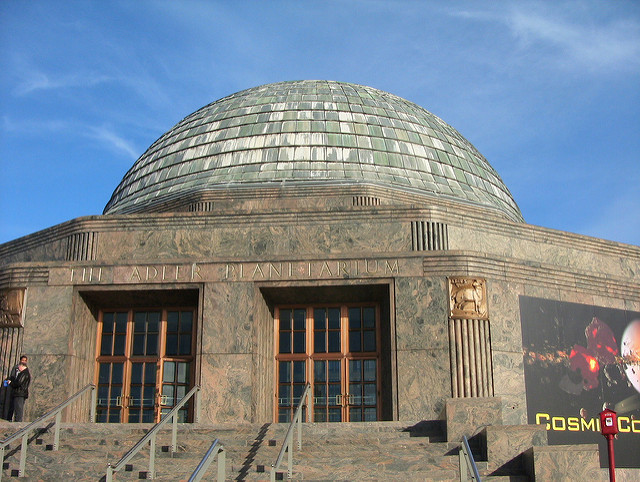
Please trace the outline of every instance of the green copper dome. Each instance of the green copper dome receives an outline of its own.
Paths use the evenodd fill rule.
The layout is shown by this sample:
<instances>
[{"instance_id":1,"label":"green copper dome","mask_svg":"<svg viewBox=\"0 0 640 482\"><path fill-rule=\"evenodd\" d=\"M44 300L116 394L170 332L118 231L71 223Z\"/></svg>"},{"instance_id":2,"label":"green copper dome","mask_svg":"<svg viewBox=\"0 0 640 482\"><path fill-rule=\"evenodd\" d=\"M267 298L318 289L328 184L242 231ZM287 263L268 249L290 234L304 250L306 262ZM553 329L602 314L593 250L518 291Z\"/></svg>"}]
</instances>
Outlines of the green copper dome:
<instances>
[{"instance_id":1,"label":"green copper dome","mask_svg":"<svg viewBox=\"0 0 640 482\"><path fill-rule=\"evenodd\" d=\"M426 110L397 96L365 86L329 81L292 81L266 85L242 91L209 104L185 118L154 143L136 162L123 178L104 210L105 214L142 212L154 206L186 196L222 188L257 185L283 186L295 184L372 184L415 193L422 193L492 208L515 221L523 220L518 206L497 173L477 150L453 128Z\"/></svg>"}]
</instances>

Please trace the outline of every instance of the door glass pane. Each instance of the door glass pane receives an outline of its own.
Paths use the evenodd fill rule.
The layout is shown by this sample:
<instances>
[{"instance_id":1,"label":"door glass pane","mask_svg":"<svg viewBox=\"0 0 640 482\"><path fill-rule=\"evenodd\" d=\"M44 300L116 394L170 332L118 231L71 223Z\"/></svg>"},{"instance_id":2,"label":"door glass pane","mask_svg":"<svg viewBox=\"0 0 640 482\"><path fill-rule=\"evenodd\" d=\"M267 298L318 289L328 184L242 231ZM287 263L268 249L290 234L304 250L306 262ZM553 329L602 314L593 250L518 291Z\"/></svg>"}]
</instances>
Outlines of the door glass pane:
<instances>
[{"instance_id":1,"label":"door glass pane","mask_svg":"<svg viewBox=\"0 0 640 482\"><path fill-rule=\"evenodd\" d=\"M321 331L326 330L326 310L323 308L314 308L314 330Z\"/></svg>"},{"instance_id":2,"label":"door glass pane","mask_svg":"<svg viewBox=\"0 0 640 482\"><path fill-rule=\"evenodd\" d=\"M338 360L330 360L326 363L328 363L328 370L329 376L328 378L330 382L339 382L341 378L340 375L341 362Z\"/></svg>"},{"instance_id":3,"label":"door glass pane","mask_svg":"<svg viewBox=\"0 0 640 482\"><path fill-rule=\"evenodd\" d=\"M173 382L175 379L175 362L169 361L165 361L164 363L164 367L163 382Z\"/></svg>"},{"instance_id":4,"label":"door glass pane","mask_svg":"<svg viewBox=\"0 0 640 482\"><path fill-rule=\"evenodd\" d=\"M193 311L185 311L181 313L181 318L180 323L182 333L192 333L193 329Z\"/></svg>"},{"instance_id":5,"label":"door glass pane","mask_svg":"<svg viewBox=\"0 0 640 482\"><path fill-rule=\"evenodd\" d=\"M179 312L175 311L170 311L167 315L167 332L169 332L174 333L178 331L179 327Z\"/></svg>"},{"instance_id":6,"label":"door glass pane","mask_svg":"<svg viewBox=\"0 0 640 482\"><path fill-rule=\"evenodd\" d=\"M328 336L328 351L332 353L337 353L341 351L340 335L340 331L329 331Z\"/></svg>"},{"instance_id":7,"label":"door glass pane","mask_svg":"<svg viewBox=\"0 0 640 482\"><path fill-rule=\"evenodd\" d=\"M328 321L328 326L330 330L340 330L340 308L329 308L328 318L329 322Z\"/></svg>"},{"instance_id":8,"label":"door glass pane","mask_svg":"<svg viewBox=\"0 0 640 482\"><path fill-rule=\"evenodd\" d=\"M349 360L349 381L360 381L362 378L361 374L362 370L362 360Z\"/></svg>"},{"instance_id":9,"label":"door glass pane","mask_svg":"<svg viewBox=\"0 0 640 482\"><path fill-rule=\"evenodd\" d=\"M305 372L305 361L293 361L293 383L304 383L306 379Z\"/></svg>"},{"instance_id":10,"label":"door glass pane","mask_svg":"<svg viewBox=\"0 0 640 482\"><path fill-rule=\"evenodd\" d=\"M187 384L189 381L188 376L189 372L188 370L189 364L187 363L178 363L178 375L177 379L178 383Z\"/></svg>"},{"instance_id":11,"label":"door glass pane","mask_svg":"<svg viewBox=\"0 0 640 482\"><path fill-rule=\"evenodd\" d=\"M306 328L306 309L294 309L294 331L304 331Z\"/></svg>"},{"instance_id":12,"label":"door glass pane","mask_svg":"<svg viewBox=\"0 0 640 482\"><path fill-rule=\"evenodd\" d=\"M361 312L360 308L349 308L348 312L349 316L349 330L360 330L361 326Z\"/></svg>"},{"instance_id":13,"label":"door glass pane","mask_svg":"<svg viewBox=\"0 0 640 482\"><path fill-rule=\"evenodd\" d=\"M143 380L142 372L143 366L145 364L138 363L134 363L133 365L132 363L131 378L131 382L134 384L142 384Z\"/></svg>"},{"instance_id":14,"label":"door glass pane","mask_svg":"<svg viewBox=\"0 0 640 482\"><path fill-rule=\"evenodd\" d=\"M364 381L376 381L376 368L377 360L373 359L369 360L364 360L363 366L364 368Z\"/></svg>"},{"instance_id":15,"label":"door glass pane","mask_svg":"<svg viewBox=\"0 0 640 482\"><path fill-rule=\"evenodd\" d=\"M357 331L350 331L349 334L349 348L350 352L360 352L361 350L361 333L358 329Z\"/></svg>"},{"instance_id":16,"label":"door glass pane","mask_svg":"<svg viewBox=\"0 0 640 482\"><path fill-rule=\"evenodd\" d=\"M103 333L102 338L101 352L99 353L102 355L111 355L112 351L113 335L109 333L110 334Z\"/></svg>"},{"instance_id":17,"label":"door glass pane","mask_svg":"<svg viewBox=\"0 0 640 482\"><path fill-rule=\"evenodd\" d=\"M364 307L363 310L363 329L375 329L375 307Z\"/></svg>"},{"instance_id":18,"label":"door glass pane","mask_svg":"<svg viewBox=\"0 0 640 482\"><path fill-rule=\"evenodd\" d=\"M315 361L314 364L314 381L317 382L322 382L326 381L326 362L324 361Z\"/></svg>"},{"instance_id":19,"label":"door glass pane","mask_svg":"<svg viewBox=\"0 0 640 482\"><path fill-rule=\"evenodd\" d=\"M167 355L177 355L178 351L178 335L174 333L167 333L166 344L166 351Z\"/></svg>"},{"instance_id":20,"label":"door glass pane","mask_svg":"<svg viewBox=\"0 0 640 482\"><path fill-rule=\"evenodd\" d=\"M112 381L111 379L112 384L122 384L123 382L123 372L124 364L122 363L113 363L112 366Z\"/></svg>"},{"instance_id":21,"label":"door glass pane","mask_svg":"<svg viewBox=\"0 0 640 482\"><path fill-rule=\"evenodd\" d=\"M306 333L304 332L294 332L293 335L293 344L294 348L293 352L296 353L304 353L305 351L305 343Z\"/></svg>"},{"instance_id":22,"label":"door glass pane","mask_svg":"<svg viewBox=\"0 0 640 482\"><path fill-rule=\"evenodd\" d=\"M375 331L363 331L363 351L367 352L371 352L376 350L376 342Z\"/></svg>"},{"instance_id":23,"label":"door glass pane","mask_svg":"<svg viewBox=\"0 0 640 482\"><path fill-rule=\"evenodd\" d=\"M126 335L124 334L116 334L114 338L114 347L113 354L117 356L121 356L124 355L125 349L126 339Z\"/></svg>"},{"instance_id":24,"label":"door glass pane","mask_svg":"<svg viewBox=\"0 0 640 482\"><path fill-rule=\"evenodd\" d=\"M350 407L349 412L350 421L353 422L358 422L362 421L362 409L359 407Z\"/></svg>"},{"instance_id":25,"label":"door glass pane","mask_svg":"<svg viewBox=\"0 0 640 482\"><path fill-rule=\"evenodd\" d=\"M103 315L103 333L113 333L113 328L115 316L115 313L111 312L105 312Z\"/></svg>"}]
</instances>

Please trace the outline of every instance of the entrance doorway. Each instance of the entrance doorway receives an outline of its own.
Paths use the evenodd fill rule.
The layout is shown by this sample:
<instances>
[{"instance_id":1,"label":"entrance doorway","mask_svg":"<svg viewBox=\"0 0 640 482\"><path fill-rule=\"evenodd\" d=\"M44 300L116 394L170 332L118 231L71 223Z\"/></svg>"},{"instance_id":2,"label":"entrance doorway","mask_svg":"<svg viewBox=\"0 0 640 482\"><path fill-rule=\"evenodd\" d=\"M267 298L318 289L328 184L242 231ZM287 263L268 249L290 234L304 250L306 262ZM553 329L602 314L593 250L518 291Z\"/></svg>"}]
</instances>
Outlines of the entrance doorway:
<instances>
[{"instance_id":1,"label":"entrance doorway","mask_svg":"<svg viewBox=\"0 0 640 482\"><path fill-rule=\"evenodd\" d=\"M194 325L195 310L188 308L100 311L98 328L97 386L98 390L97 411L97 421L115 423L129 422L133 423L142 422L151 423L159 421L161 416L169 411L183 398L193 385L193 360L195 333ZM179 422L186 422L192 419L192 402L179 412Z\"/></svg>"},{"instance_id":2,"label":"entrance doorway","mask_svg":"<svg viewBox=\"0 0 640 482\"><path fill-rule=\"evenodd\" d=\"M380 419L380 329L380 310L378 305L369 303L334 306L280 306L275 309L277 387L276 392L276 421L289 422L306 384L312 383L312 395L311 420L317 422L375 421Z\"/></svg>"}]
</instances>

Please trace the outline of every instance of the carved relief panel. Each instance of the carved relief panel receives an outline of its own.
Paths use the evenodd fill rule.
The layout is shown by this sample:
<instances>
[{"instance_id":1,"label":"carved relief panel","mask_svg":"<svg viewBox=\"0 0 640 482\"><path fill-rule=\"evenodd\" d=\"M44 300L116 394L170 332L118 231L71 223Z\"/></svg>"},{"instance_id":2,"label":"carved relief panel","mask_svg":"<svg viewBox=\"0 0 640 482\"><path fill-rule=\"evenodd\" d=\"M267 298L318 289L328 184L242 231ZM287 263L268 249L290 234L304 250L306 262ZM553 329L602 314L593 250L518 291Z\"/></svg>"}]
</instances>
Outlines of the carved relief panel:
<instances>
[{"instance_id":1,"label":"carved relief panel","mask_svg":"<svg viewBox=\"0 0 640 482\"><path fill-rule=\"evenodd\" d=\"M25 289L7 289L3 290L0 290L0 327L19 327L23 326L23 313L25 294Z\"/></svg>"},{"instance_id":2,"label":"carved relief panel","mask_svg":"<svg viewBox=\"0 0 640 482\"><path fill-rule=\"evenodd\" d=\"M486 280L479 278L455 277L449 277L449 294L450 318L461 319L488 319L488 312L486 290Z\"/></svg>"}]
</instances>

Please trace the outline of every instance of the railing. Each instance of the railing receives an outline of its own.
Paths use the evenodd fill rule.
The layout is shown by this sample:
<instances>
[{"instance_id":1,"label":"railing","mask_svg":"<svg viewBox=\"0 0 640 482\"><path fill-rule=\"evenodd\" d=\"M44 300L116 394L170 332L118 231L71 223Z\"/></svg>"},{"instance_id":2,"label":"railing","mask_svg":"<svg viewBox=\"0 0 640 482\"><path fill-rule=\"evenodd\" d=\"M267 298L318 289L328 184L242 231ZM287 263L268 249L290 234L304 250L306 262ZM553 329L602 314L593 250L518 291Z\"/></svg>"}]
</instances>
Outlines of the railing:
<instances>
[{"instance_id":1,"label":"railing","mask_svg":"<svg viewBox=\"0 0 640 482\"><path fill-rule=\"evenodd\" d=\"M478 470L476 465L466 436L463 436L462 442L459 454L460 472L460 481L463 482L470 480L481 482Z\"/></svg>"},{"instance_id":2,"label":"railing","mask_svg":"<svg viewBox=\"0 0 640 482\"><path fill-rule=\"evenodd\" d=\"M212 444L207 452L189 479L189 482L197 482L201 480L216 455L218 455L217 478L218 482L224 482L226 469L226 457L224 447L219 443L219 439L216 439Z\"/></svg>"},{"instance_id":3,"label":"railing","mask_svg":"<svg viewBox=\"0 0 640 482\"><path fill-rule=\"evenodd\" d=\"M20 462L18 476L23 478L25 475L26 459L29 435L34 431L42 426L43 423L55 417L54 426L54 442L51 449L58 451L62 410L82 396L86 391L91 390L90 421L95 423L96 413L96 394L95 385L89 384L68 399L37 419L0 442L0 463L4 463L4 455L5 449L12 441L22 438L20 452ZM2 471L0 466L0 481L2 478Z\"/></svg>"},{"instance_id":4,"label":"railing","mask_svg":"<svg viewBox=\"0 0 640 482\"><path fill-rule=\"evenodd\" d=\"M173 408L161 421L157 423L135 444L115 465L107 464L106 482L112 482L114 473L122 469L147 443L150 442L150 448L149 467L146 478L155 479L155 458L156 436L158 431L170 420L172 420L172 435L171 454L175 453L177 446L177 419L179 410L200 390L200 386L195 386ZM195 396L196 408L196 421L198 412L198 400Z\"/></svg>"},{"instance_id":5,"label":"railing","mask_svg":"<svg viewBox=\"0 0 640 482\"><path fill-rule=\"evenodd\" d=\"M272 465L270 479L272 482L276 480L276 474L283 460L285 452L288 454L287 460L288 478L292 477L293 470L292 449L294 426L297 426L298 446L298 450L301 450L302 425L302 408L306 399L307 411L307 422L309 419L309 407L311 407L311 393L310 384L307 384L303 393L301 396L293 418L290 424L276 462Z\"/></svg>"}]
</instances>

